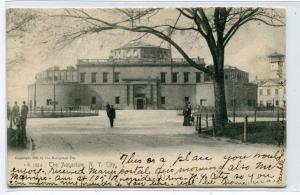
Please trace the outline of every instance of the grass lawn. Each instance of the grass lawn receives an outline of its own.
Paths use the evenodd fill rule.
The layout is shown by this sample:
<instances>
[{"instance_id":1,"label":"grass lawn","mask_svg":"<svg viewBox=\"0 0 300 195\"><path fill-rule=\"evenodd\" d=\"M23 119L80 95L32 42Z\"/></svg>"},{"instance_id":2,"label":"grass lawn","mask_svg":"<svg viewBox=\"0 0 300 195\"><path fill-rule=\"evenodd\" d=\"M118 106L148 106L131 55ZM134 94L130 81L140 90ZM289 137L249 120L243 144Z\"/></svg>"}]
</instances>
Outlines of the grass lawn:
<instances>
[{"instance_id":1,"label":"grass lawn","mask_svg":"<svg viewBox=\"0 0 300 195\"><path fill-rule=\"evenodd\" d=\"M281 144L285 144L286 134L286 126L285 122L270 121L264 122L266 121L261 121L259 122L248 122L247 127L247 142L254 143L261 143L277 145ZM225 137L233 139L235 139L243 141L244 135L244 123L237 123L233 124L228 124L223 131L216 132L216 136L221 137ZM208 129L204 129L203 133L207 135L211 135L212 137L212 129L210 126Z\"/></svg>"}]
</instances>

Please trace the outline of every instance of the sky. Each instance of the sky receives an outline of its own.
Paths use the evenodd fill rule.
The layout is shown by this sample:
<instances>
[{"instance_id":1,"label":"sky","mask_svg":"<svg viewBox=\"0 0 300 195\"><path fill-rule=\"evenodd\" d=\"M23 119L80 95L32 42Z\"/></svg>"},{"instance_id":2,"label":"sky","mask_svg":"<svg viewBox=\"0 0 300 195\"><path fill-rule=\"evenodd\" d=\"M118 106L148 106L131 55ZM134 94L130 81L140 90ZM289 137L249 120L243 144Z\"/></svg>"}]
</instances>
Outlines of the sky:
<instances>
[{"instance_id":1,"label":"sky","mask_svg":"<svg viewBox=\"0 0 300 195\"><path fill-rule=\"evenodd\" d=\"M70 65L75 66L78 59L88 59L90 58L107 59L111 50L119 47L141 36L141 34L118 30L93 34L80 38L63 48L59 48L53 47L56 39L65 29L72 28L76 28L76 22L58 17L48 17L50 15L63 13L63 9L37 9L35 11L43 16L30 26L30 31L25 33L22 37L7 37L7 59L14 59L18 56L22 55L22 62L13 65L9 65L7 73L7 98L9 102L27 100L28 85L34 83L35 74L50 67L56 66L63 68ZM270 66L267 57L270 53L277 52L284 54L286 45L285 27L271 27L266 25L255 23L250 23L243 26L230 41L226 47L225 58L225 64L234 66L248 72L252 81L256 76L259 78L267 78ZM172 39L176 41L191 57L197 57L204 58L206 64L211 64L212 60L209 50L203 38L194 34L182 32L172 34ZM173 21L177 18L177 12L173 10L163 10L160 14L153 18L146 24L158 24ZM154 36L148 35L139 40L144 42L167 47L167 44ZM110 20L119 17L111 14L111 11L101 13ZM173 58L183 58L173 47L172 54ZM185 20L180 20L178 25L185 23Z\"/></svg>"}]
</instances>

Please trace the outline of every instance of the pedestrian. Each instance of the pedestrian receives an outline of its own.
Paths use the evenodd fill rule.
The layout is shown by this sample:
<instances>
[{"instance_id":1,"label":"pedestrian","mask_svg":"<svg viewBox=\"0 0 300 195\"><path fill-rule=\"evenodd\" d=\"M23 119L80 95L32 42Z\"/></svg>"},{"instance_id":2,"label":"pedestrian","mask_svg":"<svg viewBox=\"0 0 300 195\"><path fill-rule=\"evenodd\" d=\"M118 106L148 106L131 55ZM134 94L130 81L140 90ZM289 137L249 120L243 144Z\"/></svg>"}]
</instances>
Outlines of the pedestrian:
<instances>
[{"instance_id":1,"label":"pedestrian","mask_svg":"<svg viewBox=\"0 0 300 195\"><path fill-rule=\"evenodd\" d=\"M186 101L185 106L183 110L183 114L184 118L183 126L188 126L189 122L188 118L189 119L188 115L189 116L188 104Z\"/></svg>"},{"instance_id":2,"label":"pedestrian","mask_svg":"<svg viewBox=\"0 0 300 195\"><path fill-rule=\"evenodd\" d=\"M111 105L109 109L108 116L110 121L110 125L112 129L114 126L114 119L116 118L116 114L115 109L113 105Z\"/></svg>"},{"instance_id":3,"label":"pedestrian","mask_svg":"<svg viewBox=\"0 0 300 195\"><path fill-rule=\"evenodd\" d=\"M10 107L9 102L7 102L7 119L9 123L9 128L12 128L12 122L11 117L12 119L11 114L12 116L12 111Z\"/></svg>"},{"instance_id":4,"label":"pedestrian","mask_svg":"<svg viewBox=\"0 0 300 195\"><path fill-rule=\"evenodd\" d=\"M191 121L192 107L190 102L188 102L187 105L187 116L188 126L191 126Z\"/></svg>"},{"instance_id":5,"label":"pedestrian","mask_svg":"<svg viewBox=\"0 0 300 195\"><path fill-rule=\"evenodd\" d=\"M23 104L21 108L21 115L20 119L21 125L21 137L20 135L21 141L22 143L26 143L27 142L26 131L27 117L29 110L28 106L27 106L25 101L23 101Z\"/></svg>"},{"instance_id":6,"label":"pedestrian","mask_svg":"<svg viewBox=\"0 0 300 195\"><path fill-rule=\"evenodd\" d=\"M7 102L7 120L9 121L10 120L11 110L9 104L9 102Z\"/></svg>"},{"instance_id":7,"label":"pedestrian","mask_svg":"<svg viewBox=\"0 0 300 195\"><path fill-rule=\"evenodd\" d=\"M18 124L19 116L20 112L19 114L19 107L17 103L17 101L15 101L15 103L12 109L11 115L11 119L13 124L16 125Z\"/></svg>"},{"instance_id":8,"label":"pedestrian","mask_svg":"<svg viewBox=\"0 0 300 195\"><path fill-rule=\"evenodd\" d=\"M108 102L106 106L106 112L109 119L109 116L110 106Z\"/></svg>"}]
</instances>

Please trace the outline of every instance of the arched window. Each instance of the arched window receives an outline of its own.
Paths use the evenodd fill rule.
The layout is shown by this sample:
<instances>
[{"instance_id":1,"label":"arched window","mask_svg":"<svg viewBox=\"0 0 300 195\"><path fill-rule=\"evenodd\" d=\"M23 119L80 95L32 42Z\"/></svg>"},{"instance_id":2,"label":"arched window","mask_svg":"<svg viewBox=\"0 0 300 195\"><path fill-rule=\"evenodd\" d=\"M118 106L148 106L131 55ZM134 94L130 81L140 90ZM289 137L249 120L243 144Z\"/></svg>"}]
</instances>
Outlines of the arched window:
<instances>
[{"instance_id":1,"label":"arched window","mask_svg":"<svg viewBox=\"0 0 300 195\"><path fill-rule=\"evenodd\" d=\"M91 99L91 104L96 104L96 97L94 95Z\"/></svg>"}]
</instances>

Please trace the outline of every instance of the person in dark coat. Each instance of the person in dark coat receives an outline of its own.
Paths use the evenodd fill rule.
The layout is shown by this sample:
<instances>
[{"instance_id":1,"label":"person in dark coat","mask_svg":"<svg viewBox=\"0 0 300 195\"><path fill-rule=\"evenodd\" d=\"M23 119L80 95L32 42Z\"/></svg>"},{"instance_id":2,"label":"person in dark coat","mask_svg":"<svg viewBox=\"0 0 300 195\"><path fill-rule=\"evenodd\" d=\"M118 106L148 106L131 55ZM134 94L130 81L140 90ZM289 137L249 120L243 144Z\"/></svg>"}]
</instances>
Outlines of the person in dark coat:
<instances>
[{"instance_id":1,"label":"person in dark coat","mask_svg":"<svg viewBox=\"0 0 300 195\"><path fill-rule=\"evenodd\" d=\"M188 108L188 104L186 101L185 106L183 110L183 114L184 118L183 126L188 126L189 121L188 120L188 115L189 111Z\"/></svg>"},{"instance_id":2,"label":"person in dark coat","mask_svg":"<svg viewBox=\"0 0 300 195\"><path fill-rule=\"evenodd\" d=\"M116 112L114 107L112 106L114 105L111 105L109 111L108 112L108 116L110 121L110 125L112 129L114 125L114 120L116 117Z\"/></svg>"},{"instance_id":3,"label":"person in dark coat","mask_svg":"<svg viewBox=\"0 0 300 195\"><path fill-rule=\"evenodd\" d=\"M108 103L106 106L106 112L108 117L109 117L110 105Z\"/></svg>"},{"instance_id":4,"label":"person in dark coat","mask_svg":"<svg viewBox=\"0 0 300 195\"><path fill-rule=\"evenodd\" d=\"M192 125L191 124L191 121L192 107L190 102L188 102L187 105L187 116L188 126Z\"/></svg>"},{"instance_id":5,"label":"person in dark coat","mask_svg":"<svg viewBox=\"0 0 300 195\"><path fill-rule=\"evenodd\" d=\"M9 104L9 102L7 102L7 119L9 123L9 128L12 128L12 110Z\"/></svg>"},{"instance_id":6,"label":"person in dark coat","mask_svg":"<svg viewBox=\"0 0 300 195\"><path fill-rule=\"evenodd\" d=\"M9 122L11 115L11 109L8 101L7 104L7 119Z\"/></svg>"},{"instance_id":7,"label":"person in dark coat","mask_svg":"<svg viewBox=\"0 0 300 195\"><path fill-rule=\"evenodd\" d=\"M16 101L15 100L15 104L12 109L11 113L10 117L11 115L11 118L12 124L16 126L16 125L20 123L18 122L19 120L20 110L18 105Z\"/></svg>"},{"instance_id":8,"label":"person in dark coat","mask_svg":"<svg viewBox=\"0 0 300 195\"><path fill-rule=\"evenodd\" d=\"M21 115L20 117L21 121L20 119L21 129L21 142L25 143L27 142L26 131L27 117L29 110L28 106L27 106L25 101L23 101L23 104L21 108Z\"/></svg>"},{"instance_id":9,"label":"person in dark coat","mask_svg":"<svg viewBox=\"0 0 300 195\"><path fill-rule=\"evenodd\" d=\"M184 119L183 126L191 126L192 119L191 112L192 114L191 106L190 102L186 102L183 112Z\"/></svg>"}]
</instances>

